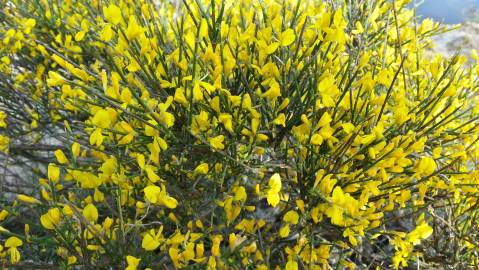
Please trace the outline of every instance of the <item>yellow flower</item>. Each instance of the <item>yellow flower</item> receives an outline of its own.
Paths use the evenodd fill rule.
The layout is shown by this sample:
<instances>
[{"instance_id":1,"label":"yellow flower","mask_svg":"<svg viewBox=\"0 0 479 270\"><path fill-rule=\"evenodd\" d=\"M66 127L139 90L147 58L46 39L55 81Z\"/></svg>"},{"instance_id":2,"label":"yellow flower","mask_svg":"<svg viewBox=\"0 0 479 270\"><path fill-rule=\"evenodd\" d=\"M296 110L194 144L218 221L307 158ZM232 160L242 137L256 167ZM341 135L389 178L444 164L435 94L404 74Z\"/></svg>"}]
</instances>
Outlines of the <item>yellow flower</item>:
<instances>
[{"instance_id":1,"label":"yellow flower","mask_svg":"<svg viewBox=\"0 0 479 270\"><path fill-rule=\"evenodd\" d=\"M326 214L330 219L331 217L331 222L336 225L342 226L344 222L344 217L343 219L344 211L344 210L341 203L345 201L344 196L344 194L341 188L342 187L337 186L333 191L332 198L332 205L326 210Z\"/></svg>"},{"instance_id":2,"label":"yellow flower","mask_svg":"<svg viewBox=\"0 0 479 270\"><path fill-rule=\"evenodd\" d=\"M281 33L279 38L281 46L288 46L293 43L296 37L294 30L290 29L287 29Z\"/></svg>"},{"instance_id":3,"label":"yellow flower","mask_svg":"<svg viewBox=\"0 0 479 270\"><path fill-rule=\"evenodd\" d=\"M355 22L356 29L352 30L352 34L356 34L354 35L360 34L364 32L364 29L360 21L356 21L356 24Z\"/></svg>"},{"instance_id":4,"label":"yellow flower","mask_svg":"<svg viewBox=\"0 0 479 270\"><path fill-rule=\"evenodd\" d=\"M321 145L323 142L323 137L319 134L314 134L312 135L310 140L311 144L316 145Z\"/></svg>"},{"instance_id":5,"label":"yellow flower","mask_svg":"<svg viewBox=\"0 0 479 270\"><path fill-rule=\"evenodd\" d=\"M101 30L100 35L100 40L105 41L103 42L108 42L113 38L114 34L114 33L110 24L108 24Z\"/></svg>"},{"instance_id":6,"label":"yellow flower","mask_svg":"<svg viewBox=\"0 0 479 270\"><path fill-rule=\"evenodd\" d=\"M340 93L338 88L335 83L334 78L335 77L328 76L320 81L318 85L318 90L321 96L322 102L325 107L333 107L337 104L336 103L334 99Z\"/></svg>"},{"instance_id":7,"label":"yellow flower","mask_svg":"<svg viewBox=\"0 0 479 270\"><path fill-rule=\"evenodd\" d=\"M418 175L423 176L428 176L434 173L436 169L436 162L430 157L423 157L416 163L415 170Z\"/></svg>"},{"instance_id":8,"label":"yellow flower","mask_svg":"<svg viewBox=\"0 0 479 270\"><path fill-rule=\"evenodd\" d=\"M86 31L81 31L75 34L75 40L78 41L78 42L83 40L86 34Z\"/></svg>"},{"instance_id":9,"label":"yellow flower","mask_svg":"<svg viewBox=\"0 0 479 270\"><path fill-rule=\"evenodd\" d=\"M274 80L269 84L270 88L265 92L261 95L264 97L268 99L269 100L274 101L279 97L281 96L281 91L279 83Z\"/></svg>"},{"instance_id":10,"label":"yellow flower","mask_svg":"<svg viewBox=\"0 0 479 270\"><path fill-rule=\"evenodd\" d=\"M66 215L67 216L71 216L69 217L73 216L74 213L73 212L72 208L70 206L66 205L65 205L62 210L62 213Z\"/></svg>"},{"instance_id":11,"label":"yellow flower","mask_svg":"<svg viewBox=\"0 0 479 270\"><path fill-rule=\"evenodd\" d=\"M299 218L299 216L297 212L293 210L290 210L284 215L283 220L288 223L295 225L298 224Z\"/></svg>"},{"instance_id":12,"label":"yellow flower","mask_svg":"<svg viewBox=\"0 0 479 270\"><path fill-rule=\"evenodd\" d=\"M358 244L356 237L355 239L355 235L354 231L349 228L346 228L343 232L343 236L346 237L348 237L348 239L352 246L357 246Z\"/></svg>"},{"instance_id":13,"label":"yellow flower","mask_svg":"<svg viewBox=\"0 0 479 270\"><path fill-rule=\"evenodd\" d=\"M122 17L121 9L117 6L113 4L111 4L107 7L103 7L103 12L106 19L106 20L114 25L120 24Z\"/></svg>"},{"instance_id":14,"label":"yellow flower","mask_svg":"<svg viewBox=\"0 0 479 270\"><path fill-rule=\"evenodd\" d=\"M136 160L140 169L143 170L144 170L146 162L145 161L145 156L143 154L139 154L136 156Z\"/></svg>"},{"instance_id":15,"label":"yellow flower","mask_svg":"<svg viewBox=\"0 0 479 270\"><path fill-rule=\"evenodd\" d=\"M225 113L223 113L219 115L219 121L224 125L225 129L232 133L233 133L232 115Z\"/></svg>"},{"instance_id":16,"label":"yellow flower","mask_svg":"<svg viewBox=\"0 0 479 270\"><path fill-rule=\"evenodd\" d=\"M200 84L199 82L195 82L193 88L193 100L196 101L202 101L204 98L203 91L200 86Z\"/></svg>"},{"instance_id":17,"label":"yellow flower","mask_svg":"<svg viewBox=\"0 0 479 270\"><path fill-rule=\"evenodd\" d=\"M322 220L322 213L320 213L320 208L318 207L314 207L311 211L310 216L311 214L311 218L312 218L314 223L317 223Z\"/></svg>"},{"instance_id":18,"label":"yellow flower","mask_svg":"<svg viewBox=\"0 0 479 270\"><path fill-rule=\"evenodd\" d=\"M0 211L0 221L2 221L6 219L8 217L9 213L7 210L4 209Z\"/></svg>"},{"instance_id":19,"label":"yellow flower","mask_svg":"<svg viewBox=\"0 0 479 270\"><path fill-rule=\"evenodd\" d=\"M65 164L69 162L66 156L62 150L60 149L59 149L55 151L54 154L58 162L58 163L63 164Z\"/></svg>"},{"instance_id":20,"label":"yellow flower","mask_svg":"<svg viewBox=\"0 0 479 270\"><path fill-rule=\"evenodd\" d=\"M284 113L280 113L273 121L273 124L278 125L282 125L280 126L286 127L285 120L286 122L286 117Z\"/></svg>"},{"instance_id":21,"label":"yellow flower","mask_svg":"<svg viewBox=\"0 0 479 270\"><path fill-rule=\"evenodd\" d=\"M7 247L10 258L10 262L13 264L15 264L19 262L21 257L20 258L20 253L17 248L23 244L23 241L20 239L14 236L12 236L7 239L5 243L5 247Z\"/></svg>"},{"instance_id":22,"label":"yellow flower","mask_svg":"<svg viewBox=\"0 0 479 270\"><path fill-rule=\"evenodd\" d=\"M53 209L49 209L48 212L40 217L40 221L43 227L47 229L52 230L56 228L60 222L60 218L61 218L60 214L60 210L57 208L51 208Z\"/></svg>"},{"instance_id":23,"label":"yellow flower","mask_svg":"<svg viewBox=\"0 0 479 270\"><path fill-rule=\"evenodd\" d=\"M92 119L92 122L96 127L104 129L109 127L113 121L113 119L111 115L108 110L103 109L101 109L97 111Z\"/></svg>"},{"instance_id":24,"label":"yellow flower","mask_svg":"<svg viewBox=\"0 0 479 270\"><path fill-rule=\"evenodd\" d=\"M354 131L355 127L353 124L349 123L343 123L341 126L343 129L347 134L351 134Z\"/></svg>"},{"instance_id":25,"label":"yellow flower","mask_svg":"<svg viewBox=\"0 0 479 270\"><path fill-rule=\"evenodd\" d=\"M142 244L142 248L148 251L152 251L156 249L160 246L163 235L162 237L163 226L161 226L159 230L156 233L154 229L152 229L146 233L143 237Z\"/></svg>"},{"instance_id":26,"label":"yellow flower","mask_svg":"<svg viewBox=\"0 0 479 270\"><path fill-rule=\"evenodd\" d=\"M69 151L54 151L55 163L38 165L47 175L32 192L15 195L11 209L0 211L0 221L24 227L25 241L34 248L38 237L49 233L53 251L72 268L77 262L87 265L120 242L120 231L141 242L142 252L123 253L111 268L138 269L161 254L176 268L265 268L295 270L302 267L314 270L355 266L346 258L336 261L335 254L348 254L379 237L386 236L394 253L384 267L405 267L418 254L416 245L434 233L422 216L411 232L381 231L378 227L390 228L386 212L407 210L420 213L437 205L455 204L454 218L469 221L456 227L474 239L474 209L478 184L479 130L477 83L479 76L478 56L445 58L426 51L429 37L442 31L440 25L426 19L417 25L406 0L396 0L397 14L391 14L392 1L350 1L337 7L330 1L304 0L280 1L271 0L211 1L187 1L177 6L172 1L34 1L15 1L2 13L5 29L1 29L0 71L10 94L0 96L0 149L11 162L39 152L8 143L43 143L45 127L62 142L71 142ZM0 264L11 265L20 260L20 249L13 239L0 248ZM22 224L13 213L17 206L31 211L41 226L29 232L33 224ZM64 235L68 241L79 235L87 241L82 248L96 256L83 256L74 240L72 250L64 248ZM314 239L322 239L328 233L317 226L339 231L324 243L311 242L311 231ZM472 239L458 243L471 252L475 248ZM267 245L287 240L288 244L279 249ZM358 10L358 17L343 13L352 9ZM383 31L388 22L400 28ZM82 222L100 232L99 239ZM193 186L187 180L208 179ZM475 263L475 252L463 265ZM275 209L261 209L261 202ZM0 236L9 232L0 226ZM452 193L450 202L441 198ZM272 266L264 256L273 258ZM230 243L221 243L226 235ZM256 234L266 241L256 241Z\"/></svg>"},{"instance_id":27,"label":"yellow flower","mask_svg":"<svg viewBox=\"0 0 479 270\"><path fill-rule=\"evenodd\" d=\"M7 116L5 112L1 111L0 112L0 128L3 128L7 127L7 123L5 121L6 116Z\"/></svg>"},{"instance_id":28,"label":"yellow flower","mask_svg":"<svg viewBox=\"0 0 479 270\"><path fill-rule=\"evenodd\" d=\"M67 260L67 264L70 265L72 265L76 263L77 262L77 258L74 256L68 256Z\"/></svg>"},{"instance_id":29,"label":"yellow flower","mask_svg":"<svg viewBox=\"0 0 479 270\"><path fill-rule=\"evenodd\" d=\"M201 243L196 244L196 251L197 259L202 259L204 254L204 246L203 242L199 242Z\"/></svg>"},{"instance_id":30,"label":"yellow flower","mask_svg":"<svg viewBox=\"0 0 479 270\"><path fill-rule=\"evenodd\" d=\"M128 26L126 32L126 38L127 36L128 40L132 40L138 37L143 33L144 29L138 25L138 24L135 17L132 14L129 18Z\"/></svg>"},{"instance_id":31,"label":"yellow flower","mask_svg":"<svg viewBox=\"0 0 479 270\"><path fill-rule=\"evenodd\" d=\"M288 237L290 233L290 229L289 224L286 224L284 225L280 228L279 233L280 237L284 238Z\"/></svg>"},{"instance_id":32,"label":"yellow flower","mask_svg":"<svg viewBox=\"0 0 479 270\"><path fill-rule=\"evenodd\" d=\"M32 197L22 194L18 194L17 197L17 199L23 202L31 204L39 203L39 202L36 198Z\"/></svg>"},{"instance_id":33,"label":"yellow flower","mask_svg":"<svg viewBox=\"0 0 479 270\"><path fill-rule=\"evenodd\" d=\"M7 239L5 243L5 247L9 248L14 247L18 247L22 245L23 243L24 242L20 239L14 236L12 236Z\"/></svg>"},{"instance_id":34,"label":"yellow flower","mask_svg":"<svg viewBox=\"0 0 479 270\"><path fill-rule=\"evenodd\" d=\"M80 144L78 142L74 142L71 147L72 154L75 159L80 155Z\"/></svg>"},{"instance_id":35,"label":"yellow flower","mask_svg":"<svg viewBox=\"0 0 479 270\"><path fill-rule=\"evenodd\" d=\"M224 145L223 143L224 139L224 135L220 135L212 138L209 138L209 142L210 144L213 148L221 150L224 149Z\"/></svg>"},{"instance_id":36,"label":"yellow flower","mask_svg":"<svg viewBox=\"0 0 479 270\"><path fill-rule=\"evenodd\" d=\"M232 190L234 193L234 198L233 196L234 201L246 201L247 197L246 189L242 186L236 186L238 187L234 187Z\"/></svg>"},{"instance_id":37,"label":"yellow flower","mask_svg":"<svg viewBox=\"0 0 479 270\"><path fill-rule=\"evenodd\" d=\"M49 74L49 78L47 80L47 85L50 87L63 85L65 83L65 79L59 74L58 73L53 71L49 71L48 76Z\"/></svg>"},{"instance_id":38,"label":"yellow flower","mask_svg":"<svg viewBox=\"0 0 479 270\"><path fill-rule=\"evenodd\" d=\"M1 135L0 136L0 151L6 151L8 148L9 142L9 138L7 136Z\"/></svg>"},{"instance_id":39,"label":"yellow flower","mask_svg":"<svg viewBox=\"0 0 479 270\"><path fill-rule=\"evenodd\" d=\"M201 39L202 39L208 36L208 25L206 19L202 19L200 24L199 37Z\"/></svg>"},{"instance_id":40,"label":"yellow flower","mask_svg":"<svg viewBox=\"0 0 479 270\"><path fill-rule=\"evenodd\" d=\"M154 185L150 185L144 188L145 199L149 202L153 204L155 204L159 202L159 197L162 191L160 187Z\"/></svg>"},{"instance_id":41,"label":"yellow flower","mask_svg":"<svg viewBox=\"0 0 479 270\"><path fill-rule=\"evenodd\" d=\"M298 270L298 265L297 261L291 260L290 260L286 263L285 270Z\"/></svg>"},{"instance_id":42,"label":"yellow flower","mask_svg":"<svg viewBox=\"0 0 479 270\"><path fill-rule=\"evenodd\" d=\"M164 195L161 199L162 204L167 207L167 208L172 209L176 208L178 205L178 201L174 198L168 195Z\"/></svg>"},{"instance_id":43,"label":"yellow flower","mask_svg":"<svg viewBox=\"0 0 479 270\"><path fill-rule=\"evenodd\" d=\"M29 34L34 26L36 25L36 20L32 18L27 19L23 24L22 22L22 26L26 29L24 30L26 34Z\"/></svg>"},{"instance_id":44,"label":"yellow flower","mask_svg":"<svg viewBox=\"0 0 479 270\"><path fill-rule=\"evenodd\" d=\"M100 128L96 128L92 134L90 135L90 139L89 141L91 145L95 145L98 147L103 144L104 137L102 133L102 129Z\"/></svg>"},{"instance_id":45,"label":"yellow flower","mask_svg":"<svg viewBox=\"0 0 479 270\"><path fill-rule=\"evenodd\" d=\"M55 165L56 164L50 163L48 166L48 179L54 183L57 183L59 179L60 173L60 168Z\"/></svg>"},{"instance_id":46,"label":"yellow flower","mask_svg":"<svg viewBox=\"0 0 479 270\"><path fill-rule=\"evenodd\" d=\"M98 219L98 211L94 204L89 203L83 210L82 213L85 218L90 222L91 222L95 223Z\"/></svg>"},{"instance_id":47,"label":"yellow flower","mask_svg":"<svg viewBox=\"0 0 479 270\"><path fill-rule=\"evenodd\" d=\"M185 106L189 103L187 99L186 100L185 92L183 88L178 88L175 90L174 99L175 101Z\"/></svg>"},{"instance_id":48,"label":"yellow flower","mask_svg":"<svg viewBox=\"0 0 479 270\"><path fill-rule=\"evenodd\" d=\"M433 228L428 225L427 223L423 223L423 224L418 225L414 230L407 234L407 236L406 240L411 243L415 245L419 244L420 241L428 238L433 232Z\"/></svg>"},{"instance_id":49,"label":"yellow flower","mask_svg":"<svg viewBox=\"0 0 479 270\"><path fill-rule=\"evenodd\" d=\"M216 235L212 236L212 241L211 254L214 256L219 256L221 254L220 251L220 244L223 239L223 236L221 235Z\"/></svg>"},{"instance_id":50,"label":"yellow flower","mask_svg":"<svg viewBox=\"0 0 479 270\"><path fill-rule=\"evenodd\" d=\"M281 187L282 187L280 175L278 173L274 173L269 180L269 189L267 192L267 201L271 206L276 207L279 203L280 200L279 193L281 191Z\"/></svg>"},{"instance_id":51,"label":"yellow flower","mask_svg":"<svg viewBox=\"0 0 479 270\"><path fill-rule=\"evenodd\" d=\"M209 170L209 165L206 163L202 163L196 167L194 171L194 174L207 174Z\"/></svg>"},{"instance_id":52,"label":"yellow flower","mask_svg":"<svg viewBox=\"0 0 479 270\"><path fill-rule=\"evenodd\" d=\"M135 257L130 255L127 255L126 258L127 264L127 268L126 266L125 270L136 270L141 260L141 259Z\"/></svg>"},{"instance_id":53,"label":"yellow flower","mask_svg":"<svg viewBox=\"0 0 479 270\"><path fill-rule=\"evenodd\" d=\"M165 187L161 188L157 186L153 185L148 185L150 186L145 187L143 191L144 191L146 201L147 201L153 204L161 204L167 207L168 208L173 209L177 207L178 203L176 199L170 196L166 193Z\"/></svg>"},{"instance_id":54,"label":"yellow flower","mask_svg":"<svg viewBox=\"0 0 479 270\"><path fill-rule=\"evenodd\" d=\"M161 179L156 173L154 170L155 167L151 165L145 165L144 168L145 171L149 180L154 183Z\"/></svg>"},{"instance_id":55,"label":"yellow flower","mask_svg":"<svg viewBox=\"0 0 479 270\"><path fill-rule=\"evenodd\" d=\"M269 54L273 54L278 48L280 44L279 42L274 42L270 44L269 45L265 43L263 43L263 48L265 53L269 55Z\"/></svg>"},{"instance_id":56,"label":"yellow flower","mask_svg":"<svg viewBox=\"0 0 479 270\"><path fill-rule=\"evenodd\" d=\"M332 174L329 174L323 177L324 173L324 170L320 170L317 175L316 177L315 186L314 184L315 188L319 182L319 189L320 193L324 196L329 196L337 182L337 180L332 178Z\"/></svg>"}]
</instances>

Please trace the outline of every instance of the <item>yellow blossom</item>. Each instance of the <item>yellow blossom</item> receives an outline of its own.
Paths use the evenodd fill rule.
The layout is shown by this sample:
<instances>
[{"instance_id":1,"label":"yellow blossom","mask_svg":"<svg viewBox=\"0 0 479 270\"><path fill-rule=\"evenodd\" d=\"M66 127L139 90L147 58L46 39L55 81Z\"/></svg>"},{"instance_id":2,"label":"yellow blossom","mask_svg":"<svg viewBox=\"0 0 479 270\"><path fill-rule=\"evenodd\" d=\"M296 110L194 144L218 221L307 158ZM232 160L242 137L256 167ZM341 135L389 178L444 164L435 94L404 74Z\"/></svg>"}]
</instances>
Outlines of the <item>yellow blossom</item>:
<instances>
[{"instance_id":1,"label":"yellow blossom","mask_svg":"<svg viewBox=\"0 0 479 270\"><path fill-rule=\"evenodd\" d=\"M213 148L221 150L224 149L224 146L223 142L225 138L224 139L224 135L218 135L218 136L210 138L209 137L209 142L210 144Z\"/></svg>"},{"instance_id":2,"label":"yellow blossom","mask_svg":"<svg viewBox=\"0 0 479 270\"><path fill-rule=\"evenodd\" d=\"M54 154L58 162L58 163L63 164L69 163L68 162L68 160L64 153L61 149L59 149L55 151Z\"/></svg>"},{"instance_id":3,"label":"yellow blossom","mask_svg":"<svg viewBox=\"0 0 479 270\"><path fill-rule=\"evenodd\" d=\"M135 257L130 255L128 255L126 256L127 268L126 266L125 270L136 270L140 263L141 259Z\"/></svg>"},{"instance_id":4,"label":"yellow blossom","mask_svg":"<svg viewBox=\"0 0 479 270\"><path fill-rule=\"evenodd\" d=\"M51 208L53 209L49 209L47 213L41 216L40 221L43 227L50 230L56 229L56 228L60 222L61 217L60 210L57 208Z\"/></svg>"},{"instance_id":5,"label":"yellow blossom","mask_svg":"<svg viewBox=\"0 0 479 270\"><path fill-rule=\"evenodd\" d=\"M54 183L58 182L60 174L60 168L55 165L56 164L50 163L48 166L48 179Z\"/></svg>"},{"instance_id":6,"label":"yellow blossom","mask_svg":"<svg viewBox=\"0 0 479 270\"><path fill-rule=\"evenodd\" d=\"M207 174L209 170L209 165L206 163L201 163L201 164L197 166L194 170L194 173L197 174Z\"/></svg>"},{"instance_id":7,"label":"yellow blossom","mask_svg":"<svg viewBox=\"0 0 479 270\"><path fill-rule=\"evenodd\" d=\"M89 221L92 222L96 222L98 219L98 211L94 204L89 203L83 210L82 213L85 218Z\"/></svg>"},{"instance_id":8,"label":"yellow blossom","mask_svg":"<svg viewBox=\"0 0 479 270\"><path fill-rule=\"evenodd\" d=\"M268 204L269 204L275 208L278 204L280 200L279 193L281 190L282 185L280 176L278 173L274 173L269 180L269 189L267 192L267 198Z\"/></svg>"},{"instance_id":9,"label":"yellow blossom","mask_svg":"<svg viewBox=\"0 0 479 270\"><path fill-rule=\"evenodd\" d=\"M104 15L108 22L109 22L115 25L119 24L121 22L122 16L121 9L117 6L113 4L111 4L107 7L103 7L103 11Z\"/></svg>"},{"instance_id":10,"label":"yellow blossom","mask_svg":"<svg viewBox=\"0 0 479 270\"><path fill-rule=\"evenodd\" d=\"M36 199L36 198L22 194L18 194L17 197L17 199L23 202L31 204L38 203L40 202Z\"/></svg>"}]
</instances>

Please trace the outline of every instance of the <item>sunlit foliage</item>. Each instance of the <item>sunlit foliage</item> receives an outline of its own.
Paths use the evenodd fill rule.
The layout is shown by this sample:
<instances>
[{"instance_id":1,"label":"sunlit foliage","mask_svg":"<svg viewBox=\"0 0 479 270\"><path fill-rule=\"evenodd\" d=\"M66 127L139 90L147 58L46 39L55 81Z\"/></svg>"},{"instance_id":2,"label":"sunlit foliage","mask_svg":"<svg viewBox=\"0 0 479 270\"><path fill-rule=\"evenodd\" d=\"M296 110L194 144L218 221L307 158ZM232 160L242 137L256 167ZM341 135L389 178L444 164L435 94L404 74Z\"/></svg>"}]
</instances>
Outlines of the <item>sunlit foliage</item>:
<instances>
[{"instance_id":1,"label":"sunlit foliage","mask_svg":"<svg viewBox=\"0 0 479 270\"><path fill-rule=\"evenodd\" d=\"M0 265L4 268L15 266L50 267L54 269L346 269L386 269L439 264L460 268L477 265L477 197L479 178L477 166L479 131L478 71L475 54L470 61L459 55L446 59L429 51L432 36L448 30L428 19L420 21L405 0L345 1L288 0L188 0L177 2L145 0L12 0L2 4L0 35L0 147L3 171L0 210ZM25 184L22 190L12 188L20 181Z\"/></svg>"}]
</instances>

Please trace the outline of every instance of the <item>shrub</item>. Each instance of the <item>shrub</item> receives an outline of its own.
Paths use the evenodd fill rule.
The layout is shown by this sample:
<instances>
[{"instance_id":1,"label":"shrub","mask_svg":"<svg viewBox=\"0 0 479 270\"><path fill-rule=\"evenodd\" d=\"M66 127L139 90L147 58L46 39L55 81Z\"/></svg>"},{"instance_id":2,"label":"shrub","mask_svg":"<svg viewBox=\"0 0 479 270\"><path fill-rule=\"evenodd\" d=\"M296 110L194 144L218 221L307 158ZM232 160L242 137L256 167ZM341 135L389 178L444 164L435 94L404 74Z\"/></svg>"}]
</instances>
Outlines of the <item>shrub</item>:
<instances>
[{"instance_id":1,"label":"shrub","mask_svg":"<svg viewBox=\"0 0 479 270\"><path fill-rule=\"evenodd\" d=\"M404 0L355 1L243 0L186 0L182 2L121 0L31 1L11 0L3 4L1 26L0 126L3 170L0 261L4 267L92 269L172 269L283 269L400 268L408 265L462 268L477 265L477 204L479 116L477 107L478 69L462 55L447 59L429 52L431 37L447 29L427 19L420 22Z\"/></svg>"}]
</instances>

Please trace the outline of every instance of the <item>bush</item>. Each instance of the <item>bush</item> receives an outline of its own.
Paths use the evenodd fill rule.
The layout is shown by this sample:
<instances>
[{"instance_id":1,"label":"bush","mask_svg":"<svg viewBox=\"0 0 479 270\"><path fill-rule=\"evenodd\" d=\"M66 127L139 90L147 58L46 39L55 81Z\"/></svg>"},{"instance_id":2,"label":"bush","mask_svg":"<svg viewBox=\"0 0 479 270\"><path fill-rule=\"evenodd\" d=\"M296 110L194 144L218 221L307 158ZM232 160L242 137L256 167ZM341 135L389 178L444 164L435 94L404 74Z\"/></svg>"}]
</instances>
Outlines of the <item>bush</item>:
<instances>
[{"instance_id":1,"label":"bush","mask_svg":"<svg viewBox=\"0 0 479 270\"><path fill-rule=\"evenodd\" d=\"M459 54L448 60L430 52L431 37L448 29L428 19L419 21L405 0L354 1L244 0L234 1L186 0L182 2L121 0L31 1L4 1L1 15L0 116L3 177L0 219L0 261L5 268L106 269L314 269L431 267L458 268L477 267L477 207L479 118L477 94L479 69Z\"/></svg>"}]
</instances>

